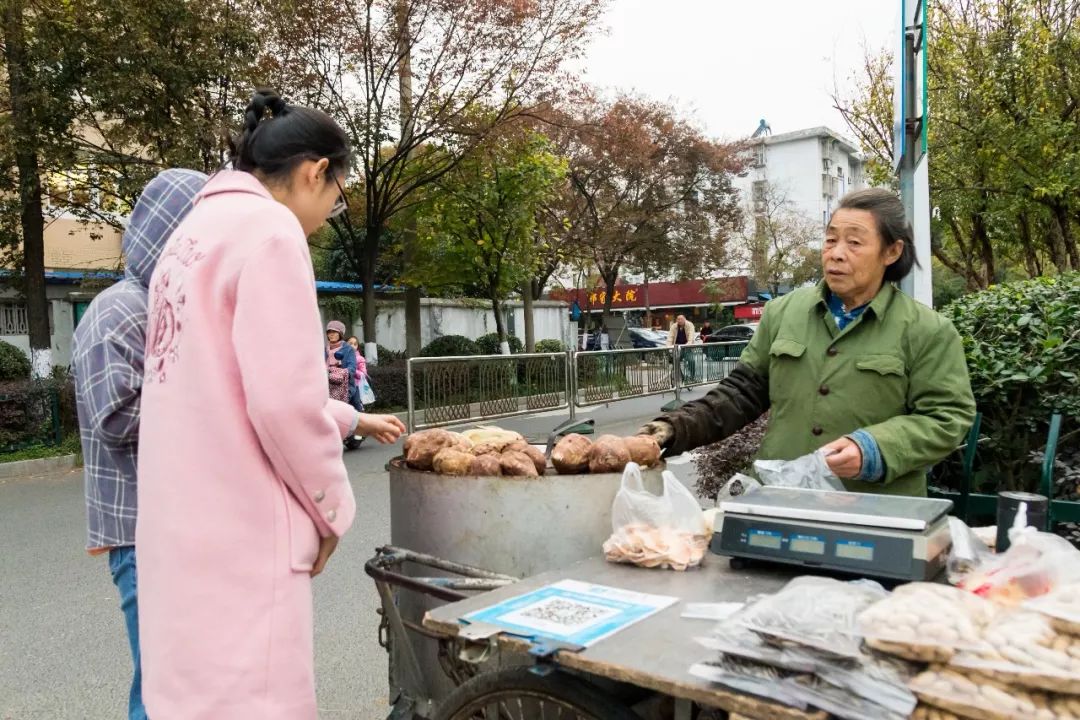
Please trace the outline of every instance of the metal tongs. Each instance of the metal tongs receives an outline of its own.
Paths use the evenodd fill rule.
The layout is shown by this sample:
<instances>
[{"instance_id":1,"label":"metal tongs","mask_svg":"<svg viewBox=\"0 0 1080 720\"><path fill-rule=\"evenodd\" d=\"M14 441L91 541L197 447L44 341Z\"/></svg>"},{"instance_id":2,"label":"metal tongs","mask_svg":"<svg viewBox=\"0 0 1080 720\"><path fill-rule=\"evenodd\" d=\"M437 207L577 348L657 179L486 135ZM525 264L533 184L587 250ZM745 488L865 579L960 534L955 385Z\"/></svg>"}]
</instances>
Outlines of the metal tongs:
<instances>
[{"instance_id":1,"label":"metal tongs","mask_svg":"<svg viewBox=\"0 0 1080 720\"><path fill-rule=\"evenodd\" d=\"M560 436L564 434L569 429L576 426L588 426L591 432L595 425L595 420L591 418L584 420L580 420L575 418L571 418L561 423L552 430L547 439L545 453L545 457L549 462L554 447Z\"/></svg>"}]
</instances>

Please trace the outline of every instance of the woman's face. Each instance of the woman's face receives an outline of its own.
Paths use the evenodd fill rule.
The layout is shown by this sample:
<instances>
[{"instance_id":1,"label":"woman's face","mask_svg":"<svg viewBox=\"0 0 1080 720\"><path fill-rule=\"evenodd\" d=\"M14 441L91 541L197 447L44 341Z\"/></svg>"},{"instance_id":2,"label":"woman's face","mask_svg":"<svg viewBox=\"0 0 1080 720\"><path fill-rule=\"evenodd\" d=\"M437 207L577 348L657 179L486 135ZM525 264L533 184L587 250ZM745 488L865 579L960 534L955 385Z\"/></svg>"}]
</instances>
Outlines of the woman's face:
<instances>
[{"instance_id":1,"label":"woman's face","mask_svg":"<svg viewBox=\"0 0 1080 720\"><path fill-rule=\"evenodd\" d=\"M293 172L290 185L282 200L296 215L306 235L310 236L320 228L343 204L341 184L329 167L329 161L325 158L316 161L308 160L299 164Z\"/></svg>"},{"instance_id":2,"label":"woman's face","mask_svg":"<svg viewBox=\"0 0 1080 720\"><path fill-rule=\"evenodd\" d=\"M887 248L883 248L883 244L874 215L870 211L850 209L838 209L833 215L826 230L825 240L822 246L822 266L827 285L832 293L843 299L857 298L861 300L872 298L882 285L886 268L900 258L903 248L903 241L897 241Z\"/></svg>"},{"instance_id":3,"label":"woman's face","mask_svg":"<svg viewBox=\"0 0 1080 720\"><path fill-rule=\"evenodd\" d=\"M326 336L329 343L334 344L341 342L341 336L338 332L334 331L327 331Z\"/></svg>"}]
</instances>

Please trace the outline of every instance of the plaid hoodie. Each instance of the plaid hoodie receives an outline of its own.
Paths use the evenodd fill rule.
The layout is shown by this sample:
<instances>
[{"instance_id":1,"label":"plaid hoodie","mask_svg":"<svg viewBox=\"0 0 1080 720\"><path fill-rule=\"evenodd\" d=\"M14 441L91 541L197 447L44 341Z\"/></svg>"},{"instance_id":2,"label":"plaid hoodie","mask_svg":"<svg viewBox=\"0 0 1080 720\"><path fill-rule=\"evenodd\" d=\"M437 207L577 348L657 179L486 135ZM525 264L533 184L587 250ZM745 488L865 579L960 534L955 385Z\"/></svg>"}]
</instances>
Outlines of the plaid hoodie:
<instances>
[{"instance_id":1,"label":"plaid hoodie","mask_svg":"<svg viewBox=\"0 0 1080 720\"><path fill-rule=\"evenodd\" d=\"M88 529L88 550L134 545L137 508L136 471L139 425L139 413L145 355L148 285L159 257L171 234L191 208L194 197L208 178L195 171L170 169L159 174L145 188L134 209L122 239L126 267L124 279L99 294L90 305L75 332L72 365L76 380L76 395L83 455Z\"/></svg>"}]
</instances>

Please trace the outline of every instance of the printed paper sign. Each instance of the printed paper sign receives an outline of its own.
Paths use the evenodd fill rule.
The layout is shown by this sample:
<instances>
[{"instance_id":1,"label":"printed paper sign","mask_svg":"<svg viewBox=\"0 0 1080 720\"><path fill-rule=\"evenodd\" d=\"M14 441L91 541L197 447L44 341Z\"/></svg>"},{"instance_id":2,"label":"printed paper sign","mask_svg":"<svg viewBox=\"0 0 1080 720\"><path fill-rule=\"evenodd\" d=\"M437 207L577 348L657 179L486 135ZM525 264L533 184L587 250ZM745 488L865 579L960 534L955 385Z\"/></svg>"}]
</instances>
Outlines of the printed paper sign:
<instances>
[{"instance_id":1,"label":"printed paper sign","mask_svg":"<svg viewBox=\"0 0 1080 720\"><path fill-rule=\"evenodd\" d=\"M481 622L501 627L512 634L530 638L540 637L581 646L588 646L625 628L675 603L676 597L651 595L573 580L564 580L467 615L462 620L468 623Z\"/></svg>"}]
</instances>

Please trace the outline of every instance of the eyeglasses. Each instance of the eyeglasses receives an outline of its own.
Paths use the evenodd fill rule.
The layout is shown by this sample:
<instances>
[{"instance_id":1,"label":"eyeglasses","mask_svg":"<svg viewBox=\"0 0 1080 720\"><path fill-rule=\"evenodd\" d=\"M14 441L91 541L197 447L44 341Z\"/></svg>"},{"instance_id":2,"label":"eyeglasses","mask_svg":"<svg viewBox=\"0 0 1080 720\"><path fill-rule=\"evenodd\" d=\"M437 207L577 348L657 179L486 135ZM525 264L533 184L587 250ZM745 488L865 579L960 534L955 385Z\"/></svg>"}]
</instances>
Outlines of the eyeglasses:
<instances>
[{"instance_id":1,"label":"eyeglasses","mask_svg":"<svg viewBox=\"0 0 1080 720\"><path fill-rule=\"evenodd\" d=\"M326 219L332 219L339 216L348 210L348 205L344 189L335 174L333 178L336 185L339 191L339 197L331 209Z\"/></svg>"}]
</instances>

